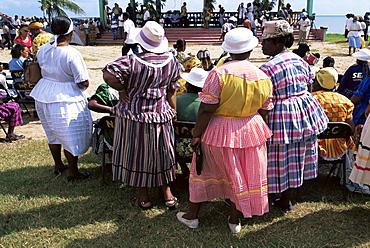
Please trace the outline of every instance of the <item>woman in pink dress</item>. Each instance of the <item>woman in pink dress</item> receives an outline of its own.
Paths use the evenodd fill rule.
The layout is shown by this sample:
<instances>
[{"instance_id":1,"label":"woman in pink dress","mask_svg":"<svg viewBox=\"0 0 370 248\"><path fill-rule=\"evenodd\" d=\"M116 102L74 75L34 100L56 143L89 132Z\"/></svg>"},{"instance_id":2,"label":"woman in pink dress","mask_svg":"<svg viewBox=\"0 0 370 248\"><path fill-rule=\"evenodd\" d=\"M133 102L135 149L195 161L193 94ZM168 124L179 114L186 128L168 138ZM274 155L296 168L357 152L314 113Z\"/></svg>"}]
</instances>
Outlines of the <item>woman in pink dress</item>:
<instances>
[{"instance_id":1,"label":"woman in pink dress","mask_svg":"<svg viewBox=\"0 0 370 248\"><path fill-rule=\"evenodd\" d=\"M32 43L32 41L26 26L24 26L18 31L18 35L15 39L14 42L16 44L25 44L28 49L28 53L31 53Z\"/></svg>"},{"instance_id":2,"label":"woman in pink dress","mask_svg":"<svg viewBox=\"0 0 370 248\"><path fill-rule=\"evenodd\" d=\"M215 198L229 198L231 202L231 213L228 223L232 233L238 233L242 229L239 217L240 211L245 218L249 218L255 215L262 215L268 211L267 178L267 160L266 141L272 134L265 122L263 117L273 108L272 101L271 83L268 77L248 60L249 56L258 43L257 39L249 29L240 28L229 31L226 35L222 46L223 50L230 53L232 60L212 70L206 80L202 91L199 95L202 102L200 106L193 134L192 145L201 144L203 155L203 167L201 175L197 175L195 167L195 156L193 156L193 163L189 180L190 200L190 208L188 213L178 212L177 219L190 228L197 228L199 223L198 214L202 202L209 201Z\"/></svg>"}]
</instances>

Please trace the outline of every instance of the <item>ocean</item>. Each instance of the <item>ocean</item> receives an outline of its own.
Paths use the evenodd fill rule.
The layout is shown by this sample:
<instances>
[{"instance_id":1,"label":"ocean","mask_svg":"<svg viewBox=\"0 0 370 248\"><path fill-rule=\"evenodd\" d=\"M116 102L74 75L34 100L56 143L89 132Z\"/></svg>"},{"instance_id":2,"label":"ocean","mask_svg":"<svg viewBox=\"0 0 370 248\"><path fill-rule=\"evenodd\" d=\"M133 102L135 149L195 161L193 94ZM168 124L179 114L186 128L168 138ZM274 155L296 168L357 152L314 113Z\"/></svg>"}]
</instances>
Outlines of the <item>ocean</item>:
<instances>
[{"instance_id":1,"label":"ocean","mask_svg":"<svg viewBox=\"0 0 370 248\"><path fill-rule=\"evenodd\" d=\"M325 26L328 27L327 33L339 33L344 34L344 28L346 20L347 19L344 14L342 15L316 15L316 19L313 24L312 27L313 28L318 28L318 30L321 26Z\"/></svg>"}]
</instances>

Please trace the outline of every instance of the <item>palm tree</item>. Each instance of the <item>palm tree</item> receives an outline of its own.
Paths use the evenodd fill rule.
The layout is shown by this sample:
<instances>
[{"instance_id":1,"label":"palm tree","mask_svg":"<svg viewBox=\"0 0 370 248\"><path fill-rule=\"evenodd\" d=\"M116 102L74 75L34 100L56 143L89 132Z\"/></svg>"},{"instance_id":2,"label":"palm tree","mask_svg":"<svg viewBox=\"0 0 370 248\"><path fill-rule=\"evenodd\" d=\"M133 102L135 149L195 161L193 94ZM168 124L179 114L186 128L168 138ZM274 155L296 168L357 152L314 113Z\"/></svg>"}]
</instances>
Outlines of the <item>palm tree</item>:
<instances>
[{"instance_id":1,"label":"palm tree","mask_svg":"<svg viewBox=\"0 0 370 248\"><path fill-rule=\"evenodd\" d=\"M276 3L276 1L272 0L273 1L266 0L262 0L262 10L266 10L271 11L275 5Z\"/></svg>"},{"instance_id":2,"label":"palm tree","mask_svg":"<svg viewBox=\"0 0 370 248\"><path fill-rule=\"evenodd\" d=\"M85 14L85 11L75 3L71 0L41 0L37 1L41 4L40 8L43 12L45 17L46 14L48 17L49 22L51 21L52 17L57 16L62 16L60 15L68 16L65 11L65 10L70 11L76 14Z\"/></svg>"}]
</instances>

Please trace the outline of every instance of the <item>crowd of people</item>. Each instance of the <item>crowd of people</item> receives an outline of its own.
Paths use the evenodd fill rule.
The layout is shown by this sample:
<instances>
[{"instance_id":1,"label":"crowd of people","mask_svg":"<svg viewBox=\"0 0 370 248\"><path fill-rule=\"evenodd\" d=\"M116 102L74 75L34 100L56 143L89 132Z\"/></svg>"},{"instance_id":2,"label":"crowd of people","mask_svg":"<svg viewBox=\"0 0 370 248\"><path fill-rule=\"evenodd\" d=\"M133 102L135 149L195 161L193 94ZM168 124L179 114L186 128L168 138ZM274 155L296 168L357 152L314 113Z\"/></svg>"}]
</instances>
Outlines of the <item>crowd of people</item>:
<instances>
[{"instance_id":1,"label":"crowd of people","mask_svg":"<svg viewBox=\"0 0 370 248\"><path fill-rule=\"evenodd\" d=\"M117 38L123 39L122 56L104 66L102 77L106 83L99 87L95 95L89 98L86 90L89 86L88 70L80 52L70 46L75 29L73 20L64 16L55 17L50 24L52 34L44 31L45 27L41 20L19 25L19 35L13 39L17 44L12 48L12 66L21 70L23 61L30 56L37 59L41 69L42 77L30 94L35 100L35 107L48 140L48 146L54 162L54 173L58 175L68 170L68 181L88 178L92 173L78 171L78 156L84 154L90 146L93 131L91 110L115 116L114 138L111 147L113 153L108 162L111 166L113 179L138 189L138 195L130 199L133 205L144 210L154 207L149 192L154 187L160 188L164 204L169 210L176 209L177 198L172 192L170 185L176 178L176 152L192 157L192 167L188 169L186 164L181 166L189 181L189 211L177 213L177 219L190 228L198 228L201 203L223 197L230 206L230 215L227 222L232 233L241 232L241 218L250 218L255 215L263 215L273 207L286 211L293 210L292 190L301 187L305 181L318 177L318 155L329 161L342 157L349 149L358 155L352 156L353 164L350 180L362 189L358 192L369 194L370 174L369 134L370 92L370 48L357 49L352 55L357 61L343 76L338 75L333 58L325 58L322 68L318 67L319 55L312 53L302 37L298 48L290 52L294 42L293 29L289 22L289 11L281 13L285 20L269 20L264 23L262 37L262 52L271 59L259 68L248 60L258 44L250 19L255 12L254 5L248 3L246 8L240 3L236 20L222 20L224 26L229 23L236 25L222 35L222 48L224 52L217 61L212 61L208 49L202 49L195 55L186 52L186 41L180 38L170 50L163 26L159 23L145 18L145 9L142 29L136 34L134 21L130 19L130 10L125 12L116 4L109 15L124 22L117 26ZM329 122L348 122L356 135L350 140L318 140L317 136L325 130ZM0 118L9 122L9 135L14 141L23 137L14 133L14 127L22 123L19 105L15 103L4 104L0 104ZM195 122L192 139L176 144L173 124L175 120ZM201 174L195 166L199 162L192 148L200 150L203 157ZM90 34L96 32L95 26L88 28ZM68 163L62 161L62 148ZM187 13L185 5L180 14ZM303 24L308 16L302 15Z\"/></svg>"}]
</instances>

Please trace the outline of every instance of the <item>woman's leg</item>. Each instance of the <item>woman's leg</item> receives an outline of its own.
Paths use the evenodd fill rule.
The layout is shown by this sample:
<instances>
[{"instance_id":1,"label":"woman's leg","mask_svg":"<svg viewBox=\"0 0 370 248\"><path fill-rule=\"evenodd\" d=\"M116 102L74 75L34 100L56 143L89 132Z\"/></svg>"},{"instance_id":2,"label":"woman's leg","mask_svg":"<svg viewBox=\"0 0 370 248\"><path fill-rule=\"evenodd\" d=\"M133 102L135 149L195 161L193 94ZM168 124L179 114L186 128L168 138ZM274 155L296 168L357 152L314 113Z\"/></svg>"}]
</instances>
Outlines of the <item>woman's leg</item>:
<instances>
[{"instance_id":1,"label":"woman's leg","mask_svg":"<svg viewBox=\"0 0 370 248\"><path fill-rule=\"evenodd\" d=\"M198 219L198 215L201 205L201 203L194 203L190 202L189 205L189 211L184 215L182 217L188 220L191 220Z\"/></svg>"},{"instance_id":2,"label":"woman's leg","mask_svg":"<svg viewBox=\"0 0 370 248\"><path fill-rule=\"evenodd\" d=\"M280 201L280 205L283 206L287 206L291 204L290 198L291 200L291 195L292 189L290 188L288 189L283 192L282 192Z\"/></svg>"},{"instance_id":3,"label":"woman's leg","mask_svg":"<svg viewBox=\"0 0 370 248\"><path fill-rule=\"evenodd\" d=\"M78 170L77 161L78 163L78 156L73 156L71 153L64 149L64 153L67 159L69 167L69 176L76 177L84 177L84 174L80 173Z\"/></svg>"},{"instance_id":4,"label":"woman's leg","mask_svg":"<svg viewBox=\"0 0 370 248\"><path fill-rule=\"evenodd\" d=\"M61 156L61 145L59 144L49 144L49 148L51 153L54 160L55 166L57 168L63 168L65 167L62 161Z\"/></svg>"},{"instance_id":5,"label":"woman's leg","mask_svg":"<svg viewBox=\"0 0 370 248\"><path fill-rule=\"evenodd\" d=\"M230 213L229 223L232 224L239 224L239 219L240 213L236 208L236 207L235 203L231 202Z\"/></svg>"}]
</instances>

